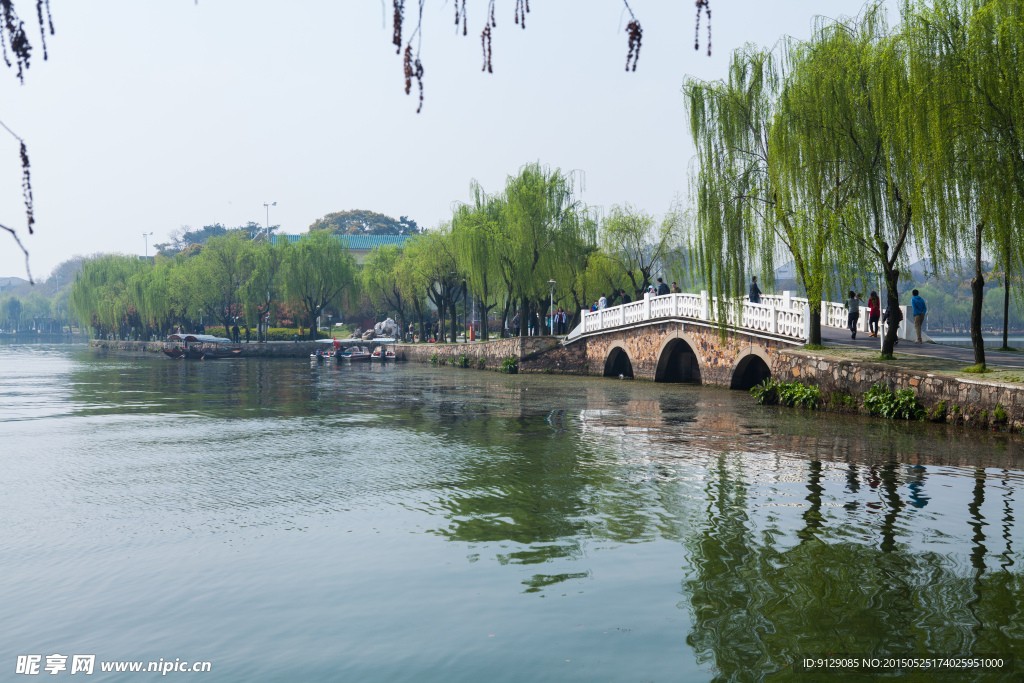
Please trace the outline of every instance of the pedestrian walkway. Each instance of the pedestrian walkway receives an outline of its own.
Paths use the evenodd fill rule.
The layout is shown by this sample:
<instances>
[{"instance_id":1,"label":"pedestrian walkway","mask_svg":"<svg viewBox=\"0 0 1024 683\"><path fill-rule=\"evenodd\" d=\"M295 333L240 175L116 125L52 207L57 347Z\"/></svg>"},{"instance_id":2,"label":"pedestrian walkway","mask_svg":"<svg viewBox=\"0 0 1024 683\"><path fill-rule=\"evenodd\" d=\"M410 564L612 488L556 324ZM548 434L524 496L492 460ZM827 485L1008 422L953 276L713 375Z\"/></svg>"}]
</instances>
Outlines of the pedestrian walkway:
<instances>
[{"instance_id":1,"label":"pedestrian walkway","mask_svg":"<svg viewBox=\"0 0 1024 683\"><path fill-rule=\"evenodd\" d=\"M946 359L964 363L964 367L974 365L974 350L969 348L933 343L918 344L912 341L903 339L896 346L895 351L897 355L914 355ZM851 339L849 330L831 327L822 326L822 344L828 346L850 346L858 348L880 350L881 343L879 338L868 337L865 333L858 333L857 339ZM1019 354L1004 352L999 352L986 348L986 365L1001 367L1024 368L1024 353Z\"/></svg>"}]
</instances>

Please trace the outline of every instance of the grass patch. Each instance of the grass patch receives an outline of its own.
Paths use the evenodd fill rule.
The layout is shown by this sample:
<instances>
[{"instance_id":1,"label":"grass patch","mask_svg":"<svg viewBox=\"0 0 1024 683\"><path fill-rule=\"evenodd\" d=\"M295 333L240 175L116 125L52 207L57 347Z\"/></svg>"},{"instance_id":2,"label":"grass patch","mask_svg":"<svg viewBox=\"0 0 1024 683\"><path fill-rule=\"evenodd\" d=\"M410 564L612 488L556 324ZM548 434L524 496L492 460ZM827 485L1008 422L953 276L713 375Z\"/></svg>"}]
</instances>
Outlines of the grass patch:
<instances>
[{"instance_id":1,"label":"grass patch","mask_svg":"<svg viewBox=\"0 0 1024 683\"><path fill-rule=\"evenodd\" d=\"M803 347L804 350L818 351L825 350L832 348L827 346L818 344L808 344Z\"/></svg>"},{"instance_id":2,"label":"grass patch","mask_svg":"<svg viewBox=\"0 0 1024 683\"><path fill-rule=\"evenodd\" d=\"M966 373L979 374L990 373L994 371L985 365L980 365L976 364L962 369L961 371Z\"/></svg>"}]
</instances>

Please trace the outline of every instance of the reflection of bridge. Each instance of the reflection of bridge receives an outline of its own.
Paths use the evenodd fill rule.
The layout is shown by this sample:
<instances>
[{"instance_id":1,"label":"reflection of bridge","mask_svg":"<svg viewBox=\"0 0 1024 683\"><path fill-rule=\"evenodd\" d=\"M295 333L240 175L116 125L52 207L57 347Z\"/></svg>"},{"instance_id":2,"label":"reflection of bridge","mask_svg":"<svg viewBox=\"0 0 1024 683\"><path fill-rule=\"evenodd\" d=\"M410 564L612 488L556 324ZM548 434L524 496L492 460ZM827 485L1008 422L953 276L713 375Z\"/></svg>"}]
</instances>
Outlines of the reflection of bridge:
<instances>
[{"instance_id":1,"label":"reflection of bridge","mask_svg":"<svg viewBox=\"0 0 1024 683\"><path fill-rule=\"evenodd\" d=\"M745 299L721 302L703 292L669 294L661 296L646 295L642 300L583 314L583 321L567 338L566 345L584 344L590 373L614 377L634 377L663 382L689 382L747 389L772 375L781 349L804 345L809 335L809 308L807 300L785 292L780 295L765 295L757 305ZM822 302L822 326L845 328L847 311L842 303ZM900 337L904 339L911 329L906 323L908 311L904 311L904 321L900 327ZM859 329L867 331L867 310L862 306Z\"/></svg>"}]
</instances>

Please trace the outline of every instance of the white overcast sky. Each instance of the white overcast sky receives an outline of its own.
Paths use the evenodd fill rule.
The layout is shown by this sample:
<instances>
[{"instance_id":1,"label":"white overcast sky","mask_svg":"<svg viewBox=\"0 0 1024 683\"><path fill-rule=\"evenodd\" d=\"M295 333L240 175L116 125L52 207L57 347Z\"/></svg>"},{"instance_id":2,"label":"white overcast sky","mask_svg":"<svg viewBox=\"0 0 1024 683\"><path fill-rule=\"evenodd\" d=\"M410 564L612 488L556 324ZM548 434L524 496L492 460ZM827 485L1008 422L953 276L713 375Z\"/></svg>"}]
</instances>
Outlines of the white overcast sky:
<instances>
[{"instance_id":1,"label":"white overcast sky","mask_svg":"<svg viewBox=\"0 0 1024 683\"><path fill-rule=\"evenodd\" d=\"M218 222L231 226L265 220L263 203L277 201L269 220L296 234L326 213L357 208L410 217L427 228L449 217L453 202L467 200L471 178L493 192L524 163L535 161L585 174L584 202L606 208L625 201L657 215L666 212L677 195L686 196L692 153L680 87L687 74L708 80L724 77L730 51L748 42L771 46L782 36L809 37L814 17L858 14L863 0L712 0L713 57L694 47L693 0L630 0L645 33L637 72L625 73L626 34L622 0L533 0L525 32L513 23L514 0L498 0L493 42L494 75L480 73L484 0L468 0L469 36L454 35L452 1L427 0L421 56L425 67L425 104L417 116L415 96L404 95L401 59L391 43L390 0L299 1L241 0L50 0L57 35L49 37L49 61L41 60L33 1L15 1L38 50L22 87L11 70L0 70L0 119L27 141L32 163L38 234L25 238L37 279L75 253L144 252L143 233L154 232L148 244L165 241L169 230ZM16 140L0 134L0 224L24 226ZM23 258L6 235L0 235L0 276L24 276Z\"/></svg>"}]
</instances>

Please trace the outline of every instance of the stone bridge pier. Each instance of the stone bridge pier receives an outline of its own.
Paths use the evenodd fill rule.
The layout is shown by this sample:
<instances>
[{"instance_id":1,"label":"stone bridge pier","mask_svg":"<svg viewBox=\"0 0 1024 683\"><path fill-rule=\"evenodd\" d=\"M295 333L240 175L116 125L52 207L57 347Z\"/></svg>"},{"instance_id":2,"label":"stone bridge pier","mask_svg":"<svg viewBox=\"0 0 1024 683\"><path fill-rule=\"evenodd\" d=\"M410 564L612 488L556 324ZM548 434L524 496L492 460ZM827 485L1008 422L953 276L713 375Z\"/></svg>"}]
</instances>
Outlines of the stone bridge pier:
<instances>
[{"instance_id":1,"label":"stone bridge pier","mask_svg":"<svg viewBox=\"0 0 1024 683\"><path fill-rule=\"evenodd\" d=\"M792 340L731 329L724 334L712 325L674 320L592 333L575 340L572 344L585 344L588 373L592 375L644 379L659 382L693 383L743 389L749 389L769 377L785 373L786 368L778 367L779 362L787 364L788 360L780 358L779 351L799 345Z\"/></svg>"}]
</instances>

